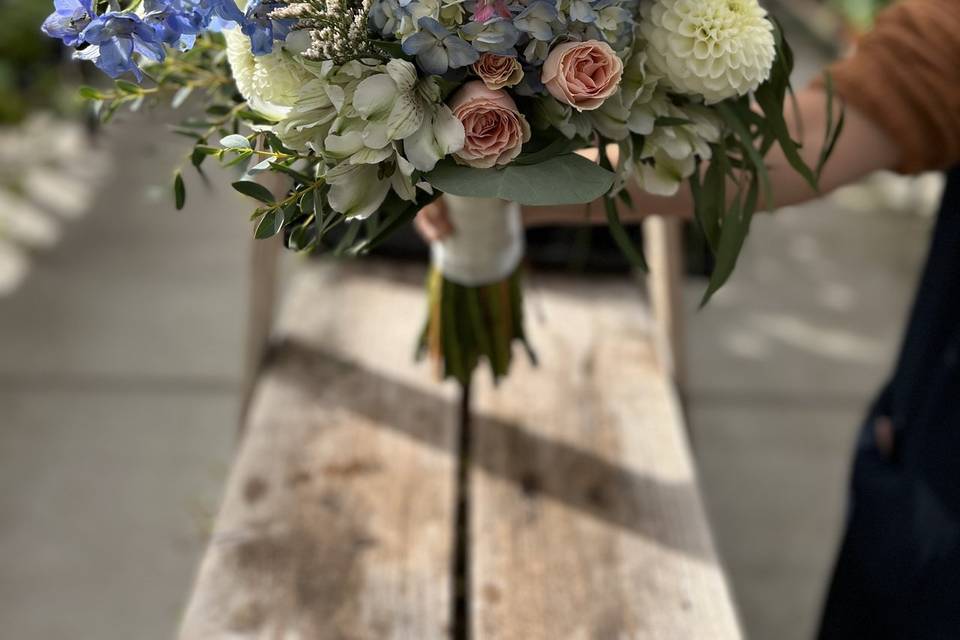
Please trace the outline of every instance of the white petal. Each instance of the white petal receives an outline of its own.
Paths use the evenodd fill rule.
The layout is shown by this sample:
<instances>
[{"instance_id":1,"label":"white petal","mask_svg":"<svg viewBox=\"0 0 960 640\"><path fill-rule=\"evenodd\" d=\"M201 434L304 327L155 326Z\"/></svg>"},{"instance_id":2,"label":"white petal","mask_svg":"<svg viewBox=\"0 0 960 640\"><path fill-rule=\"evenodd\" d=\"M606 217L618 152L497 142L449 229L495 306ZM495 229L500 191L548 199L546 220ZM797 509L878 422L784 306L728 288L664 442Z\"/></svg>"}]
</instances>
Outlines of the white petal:
<instances>
[{"instance_id":1,"label":"white petal","mask_svg":"<svg viewBox=\"0 0 960 640\"><path fill-rule=\"evenodd\" d=\"M429 118L425 118L422 126L415 133L404 140L404 154L416 169L425 172L431 171L443 156L438 147Z\"/></svg>"},{"instance_id":2,"label":"white petal","mask_svg":"<svg viewBox=\"0 0 960 640\"><path fill-rule=\"evenodd\" d=\"M465 142L465 132L462 124L447 105L440 105L433 116L433 134L436 139L439 152L443 155L451 154L461 150Z\"/></svg>"},{"instance_id":3,"label":"white petal","mask_svg":"<svg viewBox=\"0 0 960 640\"><path fill-rule=\"evenodd\" d=\"M396 100L398 94L397 85L389 75L383 74L377 74L366 79L359 83L354 94L352 104L363 119L367 119L388 113Z\"/></svg>"},{"instance_id":4,"label":"white petal","mask_svg":"<svg viewBox=\"0 0 960 640\"><path fill-rule=\"evenodd\" d=\"M393 80L400 91L405 92L411 91L416 84L417 80L417 74L415 66L406 60L398 59L392 59L387 63L386 68L388 74Z\"/></svg>"},{"instance_id":5,"label":"white petal","mask_svg":"<svg viewBox=\"0 0 960 640\"><path fill-rule=\"evenodd\" d=\"M390 181L380 180L378 174L380 168L376 165L346 165L342 164L327 173L327 180L331 187L328 196L331 207L349 218L365 219L371 215L381 206L390 188Z\"/></svg>"},{"instance_id":6,"label":"white petal","mask_svg":"<svg viewBox=\"0 0 960 640\"><path fill-rule=\"evenodd\" d=\"M329 134L324 141L324 147L327 155L337 158L345 158L359 151L364 148L364 144L362 136L359 131L349 131L341 135Z\"/></svg>"}]
</instances>

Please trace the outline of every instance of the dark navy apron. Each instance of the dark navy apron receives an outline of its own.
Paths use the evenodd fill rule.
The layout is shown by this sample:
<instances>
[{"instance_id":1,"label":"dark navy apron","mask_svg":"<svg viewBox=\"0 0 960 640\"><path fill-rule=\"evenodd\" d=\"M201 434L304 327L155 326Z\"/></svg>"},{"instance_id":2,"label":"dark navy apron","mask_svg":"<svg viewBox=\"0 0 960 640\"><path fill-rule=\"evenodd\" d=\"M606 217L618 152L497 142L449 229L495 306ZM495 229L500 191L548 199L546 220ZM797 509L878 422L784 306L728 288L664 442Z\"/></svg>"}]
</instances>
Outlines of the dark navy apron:
<instances>
[{"instance_id":1,"label":"dark navy apron","mask_svg":"<svg viewBox=\"0 0 960 640\"><path fill-rule=\"evenodd\" d=\"M847 528L828 593L819 635L820 640L960 640L960 168L951 172L932 242L931 250L894 377L871 409L858 443L854 463ZM881 451L875 433L876 423L889 417L894 434L892 451Z\"/></svg>"}]
</instances>

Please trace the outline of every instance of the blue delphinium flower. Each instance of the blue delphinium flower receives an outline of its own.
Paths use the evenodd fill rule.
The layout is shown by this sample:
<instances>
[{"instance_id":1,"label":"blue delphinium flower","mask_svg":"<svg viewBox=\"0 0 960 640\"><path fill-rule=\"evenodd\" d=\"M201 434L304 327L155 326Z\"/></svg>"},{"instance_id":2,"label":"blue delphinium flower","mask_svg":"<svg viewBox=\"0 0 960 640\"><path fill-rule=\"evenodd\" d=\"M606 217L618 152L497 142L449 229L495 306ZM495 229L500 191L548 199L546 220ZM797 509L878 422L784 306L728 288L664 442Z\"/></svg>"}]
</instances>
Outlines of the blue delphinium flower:
<instances>
[{"instance_id":1,"label":"blue delphinium flower","mask_svg":"<svg viewBox=\"0 0 960 640\"><path fill-rule=\"evenodd\" d=\"M244 14L237 6L235 0L193 0L197 3L198 9L206 21L205 30L218 32L233 25L243 25L245 18Z\"/></svg>"},{"instance_id":2,"label":"blue delphinium flower","mask_svg":"<svg viewBox=\"0 0 960 640\"><path fill-rule=\"evenodd\" d=\"M421 30L405 39L402 44L403 51L409 55L414 55L421 69L430 74L437 75L442 75L450 68L458 68L467 66L479 60L479 54L475 48L457 36L452 34L436 20L430 17L421 17L418 24Z\"/></svg>"},{"instance_id":3,"label":"blue delphinium flower","mask_svg":"<svg viewBox=\"0 0 960 640\"><path fill-rule=\"evenodd\" d=\"M92 46L81 52L81 58L94 61L95 65L113 78L117 77L126 72L132 72L138 80L142 79L142 74L133 57L134 52L148 59L159 62L165 58L165 51L155 29L145 23L136 15L110 12L96 18L79 34L82 41Z\"/></svg>"},{"instance_id":4,"label":"blue delphinium flower","mask_svg":"<svg viewBox=\"0 0 960 640\"><path fill-rule=\"evenodd\" d=\"M273 41L278 40L285 40L293 25L293 21L287 20L273 20L268 16L279 5L275 0L250 0L242 25L242 32L250 38L254 55L262 55L269 54L273 49Z\"/></svg>"},{"instance_id":5,"label":"blue delphinium flower","mask_svg":"<svg viewBox=\"0 0 960 640\"><path fill-rule=\"evenodd\" d=\"M554 31L553 27L558 18L558 13L555 5L544 0L535 0L516 16L513 23L520 31L528 33L531 38L544 42L550 42L554 36Z\"/></svg>"},{"instance_id":6,"label":"blue delphinium flower","mask_svg":"<svg viewBox=\"0 0 960 640\"><path fill-rule=\"evenodd\" d=\"M144 0L144 21L155 29L161 42L168 45L177 47L184 51L191 49L194 45L198 34L202 32L205 26L206 20L204 16L195 5L187 0Z\"/></svg>"},{"instance_id":7,"label":"blue delphinium flower","mask_svg":"<svg viewBox=\"0 0 960 640\"><path fill-rule=\"evenodd\" d=\"M92 4L93 0L54 0L55 11L47 17L42 26L43 32L48 36L62 40L65 45L73 47L81 44L80 35L93 19L95 14Z\"/></svg>"}]
</instances>

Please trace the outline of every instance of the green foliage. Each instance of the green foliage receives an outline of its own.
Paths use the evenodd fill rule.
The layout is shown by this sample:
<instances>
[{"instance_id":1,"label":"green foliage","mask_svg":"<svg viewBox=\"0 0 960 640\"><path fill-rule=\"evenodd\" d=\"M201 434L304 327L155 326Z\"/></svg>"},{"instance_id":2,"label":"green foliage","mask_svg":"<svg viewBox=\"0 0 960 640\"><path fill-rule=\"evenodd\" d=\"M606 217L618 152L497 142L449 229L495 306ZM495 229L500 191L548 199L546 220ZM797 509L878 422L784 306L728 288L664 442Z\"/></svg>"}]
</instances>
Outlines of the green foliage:
<instances>
[{"instance_id":1,"label":"green foliage","mask_svg":"<svg viewBox=\"0 0 960 640\"><path fill-rule=\"evenodd\" d=\"M793 55L777 23L776 34L777 56L770 79L758 88L753 97L762 113L754 110L748 97L725 101L716 107L726 126L728 134L721 142L712 146L712 162L703 177L697 170L690 181L695 203L695 216L715 259L715 267L701 304L704 304L724 285L733 272L758 206L772 206L774 195L764 157L776 144L780 147L792 168L803 176L814 189L818 189L819 175L843 127L844 119L842 112L835 120L832 82L827 82L828 127L817 167L809 167L801 156L799 143L792 138L784 116L785 101L793 98L790 77L793 67ZM729 193L728 185L735 184L735 193Z\"/></svg>"},{"instance_id":2,"label":"green foliage","mask_svg":"<svg viewBox=\"0 0 960 640\"><path fill-rule=\"evenodd\" d=\"M432 185L443 192L466 197L500 198L526 205L542 206L587 203L601 197L611 189L614 177L613 173L576 154L569 153L551 157L533 164L512 164L502 168L480 169L463 166L450 161L443 161L425 177Z\"/></svg>"}]
</instances>

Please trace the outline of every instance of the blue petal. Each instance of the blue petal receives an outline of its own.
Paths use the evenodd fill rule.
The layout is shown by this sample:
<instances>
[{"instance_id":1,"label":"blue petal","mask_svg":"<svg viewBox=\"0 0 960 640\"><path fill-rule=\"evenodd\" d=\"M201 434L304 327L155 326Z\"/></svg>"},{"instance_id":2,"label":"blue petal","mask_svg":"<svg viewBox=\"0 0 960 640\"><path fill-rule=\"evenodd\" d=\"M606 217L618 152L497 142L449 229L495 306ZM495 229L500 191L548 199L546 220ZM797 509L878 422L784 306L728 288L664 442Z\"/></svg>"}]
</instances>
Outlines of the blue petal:
<instances>
[{"instance_id":1,"label":"blue petal","mask_svg":"<svg viewBox=\"0 0 960 640\"><path fill-rule=\"evenodd\" d=\"M426 73L434 75L441 75L446 72L449 66L449 58L446 49L437 42L434 46L426 48L418 54L416 59L420 66Z\"/></svg>"},{"instance_id":2,"label":"blue petal","mask_svg":"<svg viewBox=\"0 0 960 640\"><path fill-rule=\"evenodd\" d=\"M459 68L467 66L476 62L479 58L479 54L475 48L458 37L451 36L443 40L443 44L447 51L450 68Z\"/></svg>"},{"instance_id":3,"label":"blue petal","mask_svg":"<svg viewBox=\"0 0 960 640\"><path fill-rule=\"evenodd\" d=\"M438 44L438 40L429 34L422 32L418 32L413 34L404 40L401 47L404 52L409 55L417 55L428 47Z\"/></svg>"},{"instance_id":4,"label":"blue petal","mask_svg":"<svg viewBox=\"0 0 960 640\"><path fill-rule=\"evenodd\" d=\"M451 34L442 24L432 17L426 16L420 18L418 22L419 27L433 35L436 39L441 40Z\"/></svg>"}]
</instances>

